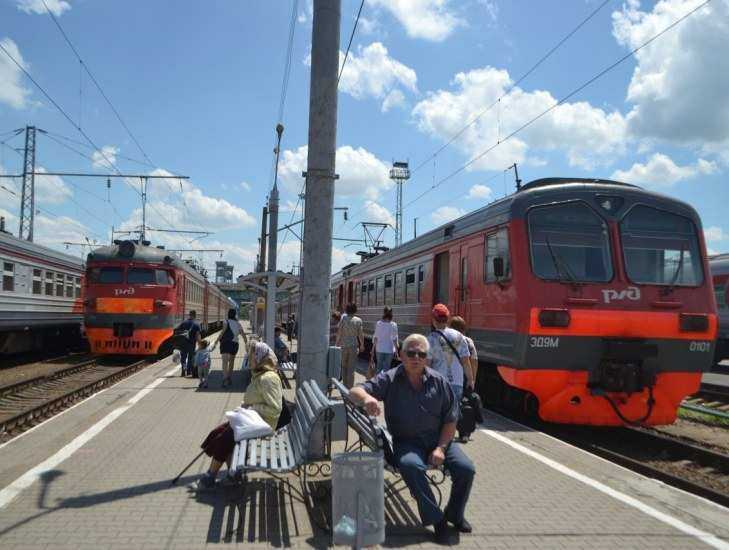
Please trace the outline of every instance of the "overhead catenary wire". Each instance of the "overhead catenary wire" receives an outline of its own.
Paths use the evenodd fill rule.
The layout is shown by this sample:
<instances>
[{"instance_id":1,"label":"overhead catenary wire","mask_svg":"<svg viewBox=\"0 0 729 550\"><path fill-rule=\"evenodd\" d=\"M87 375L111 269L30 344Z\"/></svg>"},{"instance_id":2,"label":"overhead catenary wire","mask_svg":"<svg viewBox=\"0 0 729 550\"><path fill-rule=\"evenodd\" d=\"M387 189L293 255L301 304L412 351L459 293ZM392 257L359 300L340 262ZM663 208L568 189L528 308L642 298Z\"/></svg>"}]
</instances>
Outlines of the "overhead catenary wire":
<instances>
[{"instance_id":1,"label":"overhead catenary wire","mask_svg":"<svg viewBox=\"0 0 729 550\"><path fill-rule=\"evenodd\" d=\"M415 168L411 169L411 174L413 174L438 155L457 139L470 127L474 124L485 114L496 106L514 90L522 82L529 76L545 61L599 12L612 0L604 0L575 27L559 41L507 89L503 94L481 111L459 130L433 153L418 164Z\"/></svg>"}]
</instances>

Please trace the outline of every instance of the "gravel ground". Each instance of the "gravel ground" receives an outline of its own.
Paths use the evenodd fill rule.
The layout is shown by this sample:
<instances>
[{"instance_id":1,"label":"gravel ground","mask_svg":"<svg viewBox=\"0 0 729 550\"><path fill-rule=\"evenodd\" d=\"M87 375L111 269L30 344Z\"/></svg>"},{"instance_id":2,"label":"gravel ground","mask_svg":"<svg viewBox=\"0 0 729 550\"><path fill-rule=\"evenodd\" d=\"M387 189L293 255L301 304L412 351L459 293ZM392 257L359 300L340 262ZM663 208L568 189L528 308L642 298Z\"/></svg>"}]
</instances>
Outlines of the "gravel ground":
<instances>
[{"instance_id":1,"label":"gravel ground","mask_svg":"<svg viewBox=\"0 0 729 550\"><path fill-rule=\"evenodd\" d=\"M5 368L0 369L0 387L13 384L37 377L51 374L55 372L92 358L89 353L75 353L50 360Z\"/></svg>"}]
</instances>

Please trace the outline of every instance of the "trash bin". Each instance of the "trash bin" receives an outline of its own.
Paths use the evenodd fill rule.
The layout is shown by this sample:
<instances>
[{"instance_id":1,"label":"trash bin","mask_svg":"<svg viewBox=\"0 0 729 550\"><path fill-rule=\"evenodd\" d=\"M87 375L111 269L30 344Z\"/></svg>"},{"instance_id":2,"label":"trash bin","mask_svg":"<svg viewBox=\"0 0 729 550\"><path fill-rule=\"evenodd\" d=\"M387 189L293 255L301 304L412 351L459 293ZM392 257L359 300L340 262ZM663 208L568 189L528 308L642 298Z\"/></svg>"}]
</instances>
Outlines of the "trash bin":
<instances>
[{"instance_id":1,"label":"trash bin","mask_svg":"<svg viewBox=\"0 0 729 550\"><path fill-rule=\"evenodd\" d=\"M384 461L382 453L360 452L336 454L332 460L332 509L333 543L337 545L345 545L357 548L379 544L385 541L384 494Z\"/></svg>"}]
</instances>

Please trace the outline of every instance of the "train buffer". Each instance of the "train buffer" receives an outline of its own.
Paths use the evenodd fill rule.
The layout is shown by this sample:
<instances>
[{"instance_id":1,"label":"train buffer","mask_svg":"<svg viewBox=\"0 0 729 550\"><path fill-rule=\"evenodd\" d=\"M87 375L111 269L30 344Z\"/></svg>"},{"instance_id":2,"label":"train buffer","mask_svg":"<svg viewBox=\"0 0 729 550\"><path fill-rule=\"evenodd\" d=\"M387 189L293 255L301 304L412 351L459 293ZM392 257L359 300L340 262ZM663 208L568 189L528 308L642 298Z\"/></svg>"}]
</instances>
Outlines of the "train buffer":
<instances>
[{"instance_id":1,"label":"train buffer","mask_svg":"<svg viewBox=\"0 0 729 550\"><path fill-rule=\"evenodd\" d=\"M285 491L286 484L269 476L250 473L245 501L238 485L224 485L207 492L197 492L197 481L210 462L202 456L173 487L169 482L199 451L199 445L210 429L222 422L221 412L241 401L240 356L236 364L232 389L222 390L219 354L215 349L209 389L197 391L197 379L181 378L169 359L156 363L0 447L0 548L51 546L56 549L87 547L121 548L165 546L199 548L209 544L296 546L322 547L330 544L330 534L318 529L315 515L326 510L326 502L307 507ZM464 448L478 470L466 514L475 531L453 542L468 547L638 548L729 548L729 510L634 473L489 412L485 422ZM419 525L417 507L407 491L390 491L397 478L385 473L386 546L430 545L430 534ZM332 453L344 451L344 441L334 441ZM311 478L315 496L317 476L326 474L324 467ZM294 389L285 389L286 399L294 401ZM450 481L441 485L447 502Z\"/></svg>"}]
</instances>

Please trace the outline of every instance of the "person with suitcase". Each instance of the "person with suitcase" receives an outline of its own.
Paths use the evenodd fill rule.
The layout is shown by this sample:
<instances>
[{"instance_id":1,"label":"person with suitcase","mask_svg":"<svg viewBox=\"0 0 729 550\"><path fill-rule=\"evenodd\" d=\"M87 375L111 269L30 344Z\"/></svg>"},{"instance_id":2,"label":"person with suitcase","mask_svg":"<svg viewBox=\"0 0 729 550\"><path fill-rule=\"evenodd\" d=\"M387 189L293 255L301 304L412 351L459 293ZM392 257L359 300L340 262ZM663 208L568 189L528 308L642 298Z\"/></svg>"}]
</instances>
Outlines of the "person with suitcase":
<instances>
[{"instance_id":1,"label":"person with suitcase","mask_svg":"<svg viewBox=\"0 0 729 550\"><path fill-rule=\"evenodd\" d=\"M175 334L180 335L179 346L181 354L181 376L189 375L193 377L195 364L194 359L196 346L201 341L201 328L199 324L196 320L196 310L190 310L187 320L183 321L175 330Z\"/></svg>"},{"instance_id":2,"label":"person with suitcase","mask_svg":"<svg viewBox=\"0 0 729 550\"><path fill-rule=\"evenodd\" d=\"M222 360L223 379L222 386L224 388L232 384L232 373L234 365L234 360L239 348L238 336L242 335L244 343L247 348L247 338L241 324L237 319L237 310L233 308L229 309L226 322L213 347L220 343L220 349Z\"/></svg>"}]
</instances>

